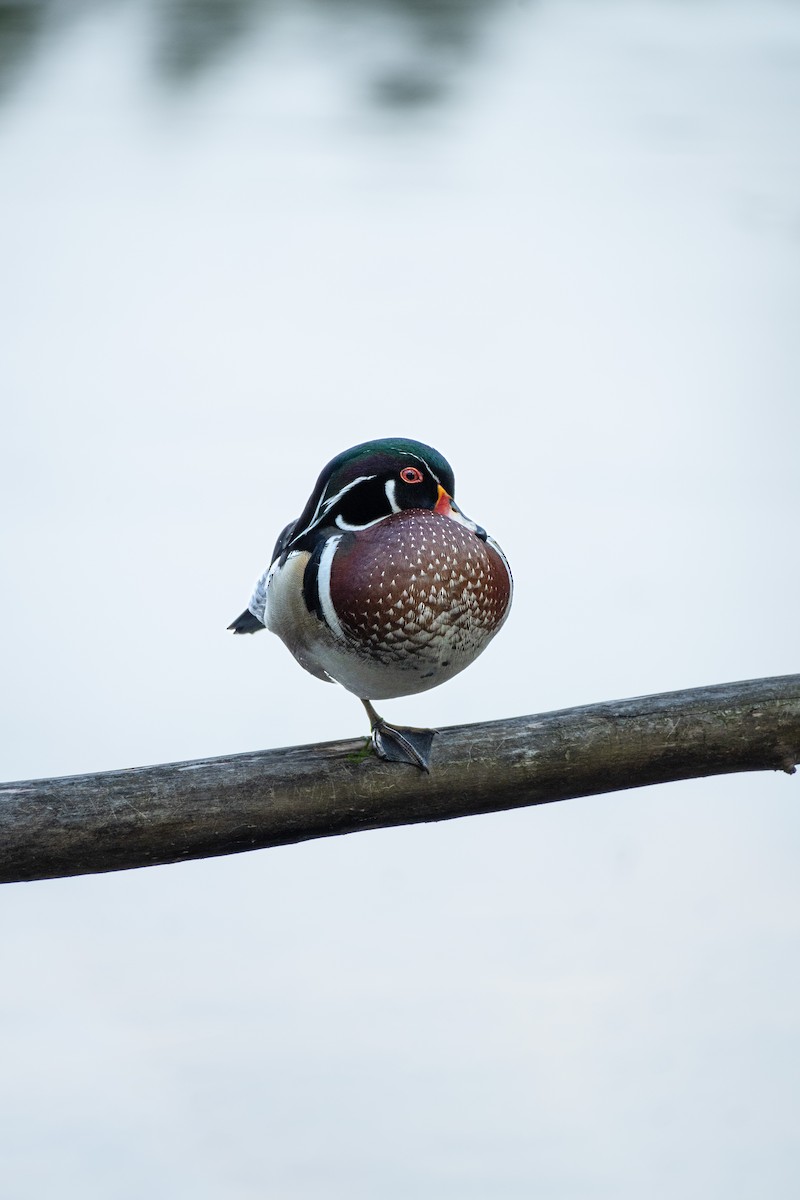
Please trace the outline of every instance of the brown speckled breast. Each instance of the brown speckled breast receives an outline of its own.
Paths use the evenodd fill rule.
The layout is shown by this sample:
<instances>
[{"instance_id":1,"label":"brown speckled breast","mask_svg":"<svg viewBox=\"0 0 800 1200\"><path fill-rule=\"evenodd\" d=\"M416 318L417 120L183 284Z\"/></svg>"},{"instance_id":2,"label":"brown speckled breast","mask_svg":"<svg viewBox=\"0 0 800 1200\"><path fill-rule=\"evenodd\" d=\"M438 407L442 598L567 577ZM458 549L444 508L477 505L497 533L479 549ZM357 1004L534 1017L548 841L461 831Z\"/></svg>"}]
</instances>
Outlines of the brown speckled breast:
<instances>
[{"instance_id":1,"label":"brown speckled breast","mask_svg":"<svg viewBox=\"0 0 800 1200\"><path fill-rule=\"evenodd\" d=\"M341 543L332 562L330 596L344 633L365 657L442 681L462 669L477 656L503 623L510 605L512 585L506 564L494 547L450 517L426 510L403 510Z\"/></svg>"}]
</instances>

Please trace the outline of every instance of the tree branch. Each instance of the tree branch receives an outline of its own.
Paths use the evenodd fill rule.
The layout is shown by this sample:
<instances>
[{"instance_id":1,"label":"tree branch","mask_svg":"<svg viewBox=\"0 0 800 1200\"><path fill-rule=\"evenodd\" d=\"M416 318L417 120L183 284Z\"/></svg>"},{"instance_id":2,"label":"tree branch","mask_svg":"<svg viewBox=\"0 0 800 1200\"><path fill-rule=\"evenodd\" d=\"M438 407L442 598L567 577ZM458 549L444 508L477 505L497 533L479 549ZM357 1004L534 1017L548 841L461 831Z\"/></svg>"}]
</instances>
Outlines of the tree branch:
<instances>
[{"instance_id":1,"label":"tree branch","mask_svg":"<svg viewBox=\"0 0 800 1200\"><path fill-rule=\"evenodd\" d=\"M792 772L800 759L800 674L663 694L443 730L435 737L432 774L362 756L363 740L330 743L104 773L0 785L0 883L140 867L238 852L369 829L452 818L697 777L769 769Z\"/></svg>"}]
</instances>

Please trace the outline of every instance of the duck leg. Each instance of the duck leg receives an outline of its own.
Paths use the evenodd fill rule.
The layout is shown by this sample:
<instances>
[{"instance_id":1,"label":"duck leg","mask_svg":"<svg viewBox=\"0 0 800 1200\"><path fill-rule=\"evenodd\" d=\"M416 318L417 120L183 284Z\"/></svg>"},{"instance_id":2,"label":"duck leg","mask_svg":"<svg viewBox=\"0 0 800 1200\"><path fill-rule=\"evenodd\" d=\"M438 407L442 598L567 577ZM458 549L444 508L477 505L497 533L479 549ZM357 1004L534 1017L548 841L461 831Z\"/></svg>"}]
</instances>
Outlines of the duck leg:
<instances>
[{"instance_id":1,"label":"duck leg","mask_svg":"<svg viewBox=\"0 0 800 1200\"><path fill-rule=\"evenodd\" d=\"M430 769L430 756L435 730L392 726L376 712L369 700L361 699L369 717L371 729L371 743L378 757L390 762L409 763L428 773Z\"/></svg>"}]
</instances>

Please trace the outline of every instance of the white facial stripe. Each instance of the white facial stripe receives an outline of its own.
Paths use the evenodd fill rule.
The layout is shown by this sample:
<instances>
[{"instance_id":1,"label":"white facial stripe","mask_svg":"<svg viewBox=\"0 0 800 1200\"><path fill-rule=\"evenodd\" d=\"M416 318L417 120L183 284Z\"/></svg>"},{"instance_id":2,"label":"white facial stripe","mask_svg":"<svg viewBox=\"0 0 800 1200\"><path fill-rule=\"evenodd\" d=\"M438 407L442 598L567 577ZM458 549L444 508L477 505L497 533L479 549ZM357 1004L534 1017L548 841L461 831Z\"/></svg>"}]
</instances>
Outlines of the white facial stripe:
<instances>
[{"instance_id":1,"label":"white facial stripe","mask_svg":"<svg viewBox=\"0 0 800 1200\"><path fill-rule=\"evenodd\" d=\"M422 464L429 473L440 486L442 486L438 477L427 462L421 457L411 452L402 451L405 457L413 459Z\"/></svg>"},{"instance_id":2,"label":"white facial stripe","mask_svg":"<svg viewBox=\"0 0 800 1200\"><path fill-rule=\"evenodd\" d=\"M320 558L317 581L320 604L326 624L337 638L345 640L345 635L337 616L331 599L330 588L332 563L336 550L341 539L341 535L335 535L327 539Z\"/></svg>"},{"instance_id":3,"label":"white facial stripe","mask_svg":"<svg viewBox=\"0 0 800 1200\"><path fill-rule=\"evenodd\" d=\"M324 492L317 505L311 520L305 528L293 535L292 541L295 541L315 526L318 522L336 503L344 494L360 483L374 479L374 475L359 477L343 487L340 491L327 499Z\"/></svg>"},{"instance_id":4,"label":"white facial stripe","mask_svg":"<svg viewBox=\"0 0 800 1200\"><path fill-rule=\"evenodd\" d=\"M385 485L385 490L392 512L397 513L401 510L396 500L396 481L390 478Z\"/></svg>"},{"instance_id":5,"label":"white facial stripe","mask_svg":"<svg viewBox=\"0 0 800 1200\"><path fill-rule=\"evenodd\" d=\"M376 474L359 477L343 487L334 495L327 498L324 492L317 505L312 518L305 528L294 533L291 544L295 542L315 527L318 523L347 492L359 484L377 478ZM335 525L346 531L355 531L368 528L384 518L379 518L361 525L350 525L340 515L335 518ZM406 457L420 463L439 485L443 486L440 480L425 459L420 456L393 446ZM387 498L393 512L400 512L400 507L396 501L396 481L388 480L386 486ZM461 522L474 530L474 524L466 519Z\"/></svg>"},{"instance_id":6,"label":"white facial stripe","mask_svg":"<svg viewBox=\"0 0 800 1200\"><path fill-rule=\"evenodd\" d=\"M322 507L322 513L327 513L342 496L359 484L377 478L374 475L359 477L343 487L339 492L325 501Z\"/></svg>"},{"instance_id":7,"label":"white facial stripe","mask_svg":"<svg viewBox=\"0 0 800 1200\"><path fill-rule=\"evenodd\" d=\"M352 524L345 521L341 514L337 514L334 522L337 527L345 531L360 531L371 527L386 519L386 515L382 515L370 521L360 524Z\"/></svg>"}]
</instances>

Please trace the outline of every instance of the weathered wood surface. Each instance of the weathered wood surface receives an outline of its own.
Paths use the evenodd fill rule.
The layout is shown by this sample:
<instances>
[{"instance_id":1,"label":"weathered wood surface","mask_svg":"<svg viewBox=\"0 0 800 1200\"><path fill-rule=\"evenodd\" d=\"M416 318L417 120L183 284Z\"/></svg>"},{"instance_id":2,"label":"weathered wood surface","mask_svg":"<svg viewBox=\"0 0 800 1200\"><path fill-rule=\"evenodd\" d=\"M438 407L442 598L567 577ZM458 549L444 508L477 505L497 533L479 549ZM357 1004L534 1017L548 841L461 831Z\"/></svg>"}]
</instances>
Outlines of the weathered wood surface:
<instances>
[{"instance_id":1,"label":"weathered wood surface","mask_svg":"<svg viewBox=\"0 0 800 1200\"><path fill-rule=\"evenodd\" d=\"M0 785L0 883L124 869L226 854L369 829L453 818L696 777L755 770L792 770L800 760L800 674L689 690L441 730L434 743L432 772L428 777L413 768L357 756L364 740L331 743L103 773Z\"/></svg>"}]
</instances>

